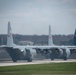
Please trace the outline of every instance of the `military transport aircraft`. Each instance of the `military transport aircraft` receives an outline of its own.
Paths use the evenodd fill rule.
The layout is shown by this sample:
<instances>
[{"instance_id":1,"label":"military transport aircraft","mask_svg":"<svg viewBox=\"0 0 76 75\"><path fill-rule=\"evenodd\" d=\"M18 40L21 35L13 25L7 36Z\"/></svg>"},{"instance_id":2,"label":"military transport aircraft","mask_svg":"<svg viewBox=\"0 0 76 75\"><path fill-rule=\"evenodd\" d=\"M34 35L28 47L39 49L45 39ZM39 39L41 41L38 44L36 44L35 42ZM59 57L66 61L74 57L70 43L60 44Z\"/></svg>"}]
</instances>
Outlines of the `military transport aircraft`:
<instances>
[{"instance_id":1,"label":"military transport aircraft","mask_svg":"<svg viewBox=\"0 0 76 75\"><path fill-rule=\"evenodd\" d=\"M13 62L17 62L17 60L19 60L23 59L29 61L27 62L31 62L32 61L34 57L37 57L35 56L39 53L44 54L48 54L49 52L50 56L50 59L53 60L55 59L55 55L56 56L65 60L67 60L69 57L71 53L71 51L76 50L76 46L57 46L53 44L52 37L50 29L50 26L49 29L49 44L45 46L34 46L36 45L32 46L28 45L22 46L14 44L13 39L12 31L11 27L10 22L8 22L8 26L7 39L7 45L4 46L0 46L0 48L4 48L9 54L11 57L13 61Z\"/></svg>"}]
</instances>

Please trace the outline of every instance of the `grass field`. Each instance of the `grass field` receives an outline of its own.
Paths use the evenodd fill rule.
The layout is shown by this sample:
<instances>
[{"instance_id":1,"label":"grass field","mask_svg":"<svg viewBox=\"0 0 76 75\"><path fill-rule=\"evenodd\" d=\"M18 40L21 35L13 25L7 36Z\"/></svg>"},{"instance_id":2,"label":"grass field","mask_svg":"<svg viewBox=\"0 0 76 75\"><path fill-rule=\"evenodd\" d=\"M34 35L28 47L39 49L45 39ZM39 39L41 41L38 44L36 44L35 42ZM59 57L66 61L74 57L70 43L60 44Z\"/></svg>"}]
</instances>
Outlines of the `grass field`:
<instances>
[{"instance_id":1,"label":"grass field","mask_svg":"<svg viewBox=\"0 0 76 75\"><path fill-rule=\"evenodd\" d=\"M35 64L31 65L25 65L15 66L1 67L0 68L0 75L76 75L76 62L74 63L57 63L43 64L37 64L33 65Z\"/></svg>"}]
</instances>

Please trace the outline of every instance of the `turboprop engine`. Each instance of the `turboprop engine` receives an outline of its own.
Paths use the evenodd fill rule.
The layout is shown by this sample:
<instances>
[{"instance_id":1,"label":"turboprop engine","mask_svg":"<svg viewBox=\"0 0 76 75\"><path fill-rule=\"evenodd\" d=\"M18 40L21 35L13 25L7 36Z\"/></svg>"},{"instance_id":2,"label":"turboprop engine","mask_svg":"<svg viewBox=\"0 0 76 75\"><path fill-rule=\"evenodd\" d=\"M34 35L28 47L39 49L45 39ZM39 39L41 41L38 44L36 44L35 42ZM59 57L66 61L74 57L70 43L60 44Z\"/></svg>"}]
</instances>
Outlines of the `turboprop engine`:
<instances>
[{"instance_id":1,"label":"turboprop engine","mask_svg":"<svg viewBox=\"0 0 76 75\"><path fill-rule=\"evenodd\" d=\"M59 48L55 50L56 54L59 58L62 57L63 53L63 50L60 48Z\"/></svg>"},{"instance_id":2,"label":"turboprop engine","mask_svg":"<svg viewBox=\"0 0 76 75\"><path fill-rule=\"evenodd\" d=\"M63 50L60 48L52 48L51 51L50 56L51 60L54 60L56 58L61 58L63 54Z\"/></svg>"},{"instance_id":3,"label":"turboprop engine","mask_svg":"<svg viewBox=\"0 0 76 75\"><path fill-rule=\"evenodd\" d=\"M56 49L52 49L51 52L50 56L51 60L54 60L56 58L61 58L65 60L67 60L68 57L69 59L70 54L70 50L68 48L62 49L63 48L58 48Z\"/></svg>"},{"instance_id":4,"label":"turboprop engine","mask_svg":"<svg viewBox=\"0 0 76 75\"><path fill-rule=\"evenodd\" d=\"M29 62L32 62L33 59L36 55L36 50L31 48L29 49L25 49L26 53L25 58L26 56L26 60Z\"/></svg>"},{"instance_id":5,"label":"turboprop engine","mask_svg":"<svg viewBox=\"0 0 76 75\"><path fill-rule=\"evenodd\" d=\"M66 47L63 51L63 56L61 57L65 60L67 60L69 57L71 53L69 49L67 48Z\"/></svg>"}]
</instances>

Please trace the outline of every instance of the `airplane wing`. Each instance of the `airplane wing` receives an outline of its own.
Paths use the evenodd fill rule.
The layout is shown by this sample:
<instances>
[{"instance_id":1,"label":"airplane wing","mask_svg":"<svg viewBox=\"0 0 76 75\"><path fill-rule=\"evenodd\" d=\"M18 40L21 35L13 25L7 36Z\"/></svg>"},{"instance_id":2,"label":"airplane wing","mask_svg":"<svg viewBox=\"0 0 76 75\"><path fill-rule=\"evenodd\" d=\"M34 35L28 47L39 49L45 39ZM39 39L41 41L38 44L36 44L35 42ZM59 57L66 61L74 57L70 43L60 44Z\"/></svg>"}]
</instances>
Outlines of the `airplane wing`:
<instances>
[{"instance_id":1,"label":"airplane wing","mask_svg":"<svg viewBox=\"0 0 76 75\"><path fill-rule=\"evenodd\" d=\"M0 49L4 49L8 46L5 45L2 45L1 44Z\"/></svg>"},{"instance_id":2,"label":"airplane wing","mask_svg":"<svg viewBox=\"0 0 76 75\"><path fill-rule=\"evenodd\" d=\"M37 49L35 48L42 49L48 49L57 48L66 49L67 48L72 49L76 49L76 46L59 46L55 45L57 46L53 45L51 46L26 46L26 48L33 48Z\"/></svg>"},{"instance_id":3,"label":"airplane wing","mask_svg":"<svg viewBox=\"0 0 76 75\"><path fill-rule=\"evenodd\" d=\"M69 48L70 52L72 53L70 54L76 53L76 46L67 46L65 47Z\"/></svg>"},{"instance_id":4,"label":"airplane wing","mask_svg":"<svg viewBox=\"0 0 76 75\"><path fill-rule=\"evenodd\" d=\"M72 55L74 53L76 53L76 46L39 46L35 47L32 47L37 50L37 53L41 53L45 55L45 57L48 53L50 59L53 60L56 58L60 58L64 60L67 60L71 54Z\"/></svg>"},{"instance_id":5,"label":"airplane wing","mask_svg":"<svg viewBox=\"0 0 76 75\"><path fill-rule=\"evenodd\" d=\"M38 46L34 47L35 49L40 50L57 50L55 51L60 50L64 50L62 51L66 50L67 52L67 48L72 54L75 53L76 53L76 46L58 46L52 45L54 46Z\"/></svg>"}]
</instances>

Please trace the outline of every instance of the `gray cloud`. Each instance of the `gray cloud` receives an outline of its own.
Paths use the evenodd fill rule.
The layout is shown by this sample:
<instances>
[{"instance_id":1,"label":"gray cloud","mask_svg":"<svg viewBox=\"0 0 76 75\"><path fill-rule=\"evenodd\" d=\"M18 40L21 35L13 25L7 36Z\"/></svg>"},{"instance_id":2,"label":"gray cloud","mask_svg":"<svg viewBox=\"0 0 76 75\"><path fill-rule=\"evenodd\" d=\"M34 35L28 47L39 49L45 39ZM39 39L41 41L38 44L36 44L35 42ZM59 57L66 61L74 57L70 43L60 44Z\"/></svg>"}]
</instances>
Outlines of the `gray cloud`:
<instances>
[{"instance_id":1,"label":"gray cloud","mask_svg":"<svg viewBox=\"0 0 76 75\"><path fill-rule=\"evenodd\" d=\"M74 31L76 27L76 20L75 22L76 18L76 0L0 0L0 10L1 8L0 13L0 33L6 33L6 31L5 31L7 28L6 29L8 21L10 21L12 26L13 30L14 33L27 34L48 34L48 27L50 23L52 27L52 33L55 34L70 34L74 33ZM3 29L5 28L5 30L1 30Z\"/></svg>"}]
</instances>

